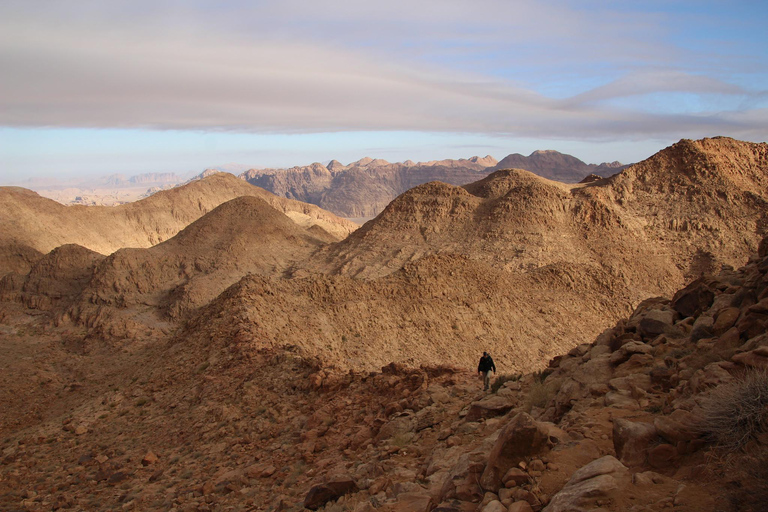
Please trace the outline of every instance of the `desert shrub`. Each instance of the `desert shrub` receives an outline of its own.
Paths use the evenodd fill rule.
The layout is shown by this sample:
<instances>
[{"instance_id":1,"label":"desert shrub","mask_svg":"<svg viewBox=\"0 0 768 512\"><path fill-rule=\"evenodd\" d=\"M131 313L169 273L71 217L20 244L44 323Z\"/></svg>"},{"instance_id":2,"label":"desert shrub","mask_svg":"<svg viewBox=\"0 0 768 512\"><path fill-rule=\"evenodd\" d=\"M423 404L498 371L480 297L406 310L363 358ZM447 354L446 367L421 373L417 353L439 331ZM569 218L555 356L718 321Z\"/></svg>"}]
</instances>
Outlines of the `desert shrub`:
<instances>
[{"instance_id":1,"label":"desert shrub","mask_svg":"<svg viewBox=\"0 0 768 512\"><path fill-rule=\"evenodd\" d=\"M551 386L549 386L543 382L539 381L534 381L530 389L525 405L525 411L530 412L533 407L544 408L554 396L554 391Z\"/></svg>"},{"instance_id":2,"label":"desert shrub","mask_svg":"<svg viewBox=\"0 0 768 512\"><path fill-rule=\"evenodd\" d=\"M719 387L713 390L701 403L702 409L699 424L700 431L711 441L729 451L740 450L751 440L768 431L768 370L754 370L746 373L742 379Z\"/></svg>"},{"instance_id":3,"label":"desert shrub","mask_svg":"<svg viewBox=\"0 0 768 512\"><path fill-rule=\"evenodd\" d=\"M508 381L517 381L521 378L521 374L501 374L497 376L491 386L491 390L494 394L499 390L504 383Z\"/></svg>"}]
</instances>

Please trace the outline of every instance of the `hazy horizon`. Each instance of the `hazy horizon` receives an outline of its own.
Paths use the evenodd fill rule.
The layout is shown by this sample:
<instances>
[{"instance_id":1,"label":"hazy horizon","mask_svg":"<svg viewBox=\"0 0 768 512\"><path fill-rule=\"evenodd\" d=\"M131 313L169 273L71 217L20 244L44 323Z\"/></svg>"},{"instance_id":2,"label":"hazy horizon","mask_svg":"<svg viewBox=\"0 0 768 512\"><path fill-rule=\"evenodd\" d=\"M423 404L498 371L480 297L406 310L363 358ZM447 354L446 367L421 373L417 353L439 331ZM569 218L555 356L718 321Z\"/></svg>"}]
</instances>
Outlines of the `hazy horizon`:
<instances>
[{"instance_id":1,"label":"hazy horizon","mask_svg":"<svg viewBox=\"0 0 768 512\"><path fill-rule=\"evenodd\" d=\"M337 159L346 163L368 156L394 161L452 159L553 149L591 163L616 160L627 163L641 160L683 138L695 139L721 135L754 142L768 141L768 31L768 4L754 1L631 1L609 6L601 2L508 0L395 2L379 3L341 1L253 2L84 0L76 2L6 0L0 7L0 178L2 184L35 178L162 172L190 173L231 161L254 167L287 167Z\"/></svg>"}]
</instances>

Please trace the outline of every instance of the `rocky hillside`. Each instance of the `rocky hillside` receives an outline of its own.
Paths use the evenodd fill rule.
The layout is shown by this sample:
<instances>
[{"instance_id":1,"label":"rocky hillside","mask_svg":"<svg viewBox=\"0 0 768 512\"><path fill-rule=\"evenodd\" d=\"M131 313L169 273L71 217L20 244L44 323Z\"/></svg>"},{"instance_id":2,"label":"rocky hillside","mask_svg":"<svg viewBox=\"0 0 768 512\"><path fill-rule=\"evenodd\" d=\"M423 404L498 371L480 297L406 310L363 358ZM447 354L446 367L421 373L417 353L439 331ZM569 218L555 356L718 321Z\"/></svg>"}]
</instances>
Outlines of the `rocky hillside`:
<instances>
[{"instance_id":1,"label":"rocky hillside","mask_svg":"<svg viewBox=\"0 0 768 512\"><path fill-rule=\"evenodd\" d=\"M23 250L23 256L16 257L10 254L0 259L6 266L0 267L0 274L15 270L29 270L27 261L37 252L46 253L63 244L77 244L105 255L125 247L148 247L169 239L191 223L225 202L241 196L251 196L260 198L287 215L304 228L317 225L340 240L358 226L314 206L280 198L223 172L185 186L161 192L137 202L113 207L97 207L65 206L24 189L12 187L0 187L0 247L16 246Z\"/></svg>"},{"instance_id":2,"label":"rocky hillside","mask_svg":"<svg viewBox=\"0 0 768 512\"><path fill-rule=\"evenodd\" d=\"M233 509L301 511L308 510L375 512L605 510L760 511L768 497L766 403L768 357L768 239L746 266L695 280L669 298L650 298L594 340L581 340L541 372L499 375L488 394L471 371L446 366L411 368L390 364L377 371L339 371L287 348L275 349L244 339L183 332L158 345L137 341L118 349L65 345L32 328L5 328L3 357L20 361L3 371L2 448L0 504L7 509L167 510Z\"/></svg>"},{"instance_id":3,"label":"rocky hillside","mask_svg":"<svg viewBox=\"0 0 768 512\"><path fill-rule=\"evenodd\" d=\"M568 182L577 182L592 173L608 176L619 172L624 166L616 162L612 164L589 165L574 157L554 151L538 151L527 157L518 154L510 155L500 162L491 157L421 162L390 163L384 160L367 158L346 165L334 160L327 167L319 163L285 170L268 169L247 171L240 176L249 182L270 191L277 195L314 204L344 217L359 218L369 218L378 214L397 196L419 185L433 181L438 181L454 185L462 185L477 181L497 169L518 168L528 170L547 178Z\"/></svg>"},{"instance_id":4,"label":"rocky hillside","mask_svg":"<svg viewBox=\"0 0 768 512\"><path fill-rule=\"evenodd\" d=\"M414 188L393 201L384 212L343 241L325 249L309 263L312 270L370 279L385 275L425 255L440 253L460 254L503 270L518 272L541 272L547 269L556 274L558 264L575 265L582 270L572 280L597 279L619 296L636 302L651 294L668 293L702 272L717 269L720 264L739 265L753 252L766 228L768 161L768 146L722 138L699 141L683 141L609 179L571 185L550 181L521 170L498 171L479 182L460 187L434 182Z\"/></svg>"},{"instance_id":5,"label":"rocky hillside","mask_svg":"<svg viewBox=\"0 0 768 512\"><path fill-rule=\"evenodd\" d=\"M75 314L79 321L91 324L104 321L99 318L105 307L118 309L124 316L147 315L143 310L150 307L161 313L162 318L176 319L207 303L245 275L280 276L286 267L296 260L307 258L317 247L333 240L333 236L322 230L302 228L288 217L257 197L244 196L225 203L191 224L169 240L147 249L122 249L109 256L94 269L92 277L83 290ZM124 335L130 333L130 329L120 326ZM110 329L115 330L113 317Z\"/></svg>"}]
</instances>

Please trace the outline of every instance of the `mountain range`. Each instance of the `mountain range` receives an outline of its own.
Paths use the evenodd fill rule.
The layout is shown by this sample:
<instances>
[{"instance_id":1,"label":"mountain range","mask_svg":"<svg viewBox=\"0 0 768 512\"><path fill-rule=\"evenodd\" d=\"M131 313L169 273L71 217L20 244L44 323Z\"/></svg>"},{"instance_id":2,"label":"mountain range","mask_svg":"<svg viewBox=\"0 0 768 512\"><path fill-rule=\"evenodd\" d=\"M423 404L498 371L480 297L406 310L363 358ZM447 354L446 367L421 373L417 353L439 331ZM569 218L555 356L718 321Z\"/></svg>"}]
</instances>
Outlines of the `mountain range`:
<instances>
[{"instance_id":1,"label":"mountain range","mask_svg":"<svg viewBox=\"0 0 768 512\"><path fill-rule=\"evenodd\" d=\"M686 510L759 510L766 433L759 422L727 456L710 416L748 391L749 369L768 368L768 262L768 145L721 138L681 141L611 176L574 184L554 181L519 168L489 170L488 160L407 165L476 179L459 185L437 180L413 185L385 205L377 216L360 227L314 205L278 196L227 173L216 173L130 204L114 207L66 207L20 188L0 188L0 309L2 382L0 500L4 508L160 509L345 510L368 511L632 510L635 505ZM336 163L293 172L290 188L323 198L322 179L373 185L375 177L417 180L395 164L366 159L348 167ZM481 352L491 352L502 377L486 395L473 374ZM745 471L728 471L727 457Z\"/></svg>"},{"instance_id":2,"label":"mountain range","mask_svg":"<svg viewBox=\"0 0 768 512\"><path fill-rule=\"evenodd\" d=\"M518 154L511 154L498 163L492 156L415 163L411 161L392 163L379 159L364 158L345 166L334 159L326 166L319 163L282 170L271 169L249 170L240 175L244 180L281 196L311 203L344 217L353 218L370 218L375 216L397 196L418 185L435 180L454 185L462 185L476 181L499 169L517 168L528 170L542 177L567 183L576 183L592 173L603 177L617 173L626 166L616 162L609 164L586 164L577 158L554 151L535 151L528 157Z\"/></svg>"}]
</instances>

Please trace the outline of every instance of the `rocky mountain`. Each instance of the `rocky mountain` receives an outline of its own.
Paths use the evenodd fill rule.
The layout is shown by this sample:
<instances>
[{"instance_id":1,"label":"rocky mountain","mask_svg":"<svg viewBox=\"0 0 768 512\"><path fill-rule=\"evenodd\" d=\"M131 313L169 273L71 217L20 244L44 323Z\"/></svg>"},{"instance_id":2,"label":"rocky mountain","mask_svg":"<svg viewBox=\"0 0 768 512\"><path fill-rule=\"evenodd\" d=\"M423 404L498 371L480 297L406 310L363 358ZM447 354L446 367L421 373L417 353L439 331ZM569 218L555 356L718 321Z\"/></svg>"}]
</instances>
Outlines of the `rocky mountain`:
<instances>
[{"instance_id":1,"label":"rocky mountain","mask_svg":"<svg viewBox=\"0 0 768 512\"><path fill-rule=\"evenodd\" d=\"M495 170L515 168L528 170L543 177L574 184L590 174L608 176L620 172L625 166L617 162L610 164L586 164L577 158L554 151L536 151L529 157L513 154L498 162L491 156L454 160L445 160L416 163L409 161L394 164L378 159L365 158L345 166L334 159L327 166L317 163L303 167L294 167L286 170L270 169L257 170L253 169L241 174L242 178L277 195L315 204L344 217L357 218L369 218L378 214L397 196L416 186L433 181L456 185L463 185L483 178Z\"/></svg>"},{"instance_id":2,"label":"rocky mountain","mask_svg":"<svg viewBox=\"0 0 768 512\"><path fill-rule=\"evenodd\" d=\"M614 176L576 185L550 181L523 170L500 170L463 187L431 181L396 197L378 216L342 240L319 224L335 218L315 208L261 192L241 194L208 209L157 245L103 253L84 245L64 244L48 252L9 236L4 258L17 268L0 279L0 457L0 508L114 510L349 510L361 512L636 510L760 510L766 499L765 380L752 370L767 368L768 241L766 237L768 145L719 138L680 142ZM491 351L501 376L485 394L473 371L482 350ZM246 182L220 173L188 185L183 194L209 186L252 191ZM166 195L157 211L135 216L136 225L189 211ZM389 164L365 160L356 171ZM55 231L30 230L51 240ZM748 421L738 421L737 411L748 410Z\"/></svg>"},{"instance_id":3,"label":"rocky mountain","mask_svg":"<svg viewBox=\"0 0 768 512\"><path fill-rule=\"evenodd\" d=\"M592 340L582 340L536 373L501 373L488 393L472 371L443 365L415 368L391 363L373 372L328 367L317 359L299 356L289 344L280 348L196 330L207 322L202 318L163 343L147 344L137 340L116 350L62 343L49 332L6 327L3 357L17 362L0 375L2 454L0 502L5 509L201 509L406 511L541 511L602 510L761 511L768 497L766 403L768 356L768 238L743 267L698 278L670 296L646 299L630 314Z\"/></svg>"},{"instance_id":4,"label":"rocky mountain","mask_svg":"<svg viewBox=\"0 0 768 512\"><path fill-rule=\"evenodd\" d=\"M245 275L278 276L295 260L306 258L319 246L335 240L333 236L315 225L310 228L302 227L260 198L251 196L242 196L221 205L191 224L167 241L146 249L120 249L103 260L92 270L90 278L79 293L79 299L71 314L76 321L124 335L141 326L143 321L132 320L137 316L147 318L146 307L157 310L159 320L177 319L210 301ZM105 318L106 308L113 309Z\"/></svg>"},{"instance_id":5,"label":"rocky mountain","mask_svg":"<svg viewBox=\"0 0 768 512\"><path fill-rule=\"evenodd\" d=\"M569 183L575 183L580 181L586 176L593 174L603 177L609 177L629 166L617 162L597 164L587 164L575 157L552 150L539 150L533 152L527 157L517 153L508 155L494 166L494 170L511 169L511 168L527 170L547 179Z\"/></svg>"},{"instance_id":6,"label":"rocky mountain","mask_svg":"<svg viewBox=\"0 0 768 512\"><path fill-rule=\"evenodd\" d=\"M376 218L339 243L325 248L306 265L310 270L370 279L386 275L426 255L440 253L459 254L502 270L553 275L582 281L573 276L573 268L580 268L578 275L599 283L614 296L632 302L654 293L667 293L688 280L724 264L737 265L753 251L766 227L766 146L723 139L711 139L700 141L683 141L609 179L572 185L547 180L522 170L498 171L480 181L461 187L433 182L413 188L396 199Z\"/></svg>"},{"instance_id":7,"label":"rocky mountain","mask_svg":"<svg viewBox=\"0 0 768 512\"><path fill-rule=\"evenodd\" d=\"M319 163L303 167L295 167L285 170L250 170L241 175L243 179L278 195L314 204L345 217L356 218L372 217L379 212L396 196L419 184L435 180L458 184L474 181L485 175L484 171L488 164L496 164L492 157L479 158L439 161L416 164L408 163L391 163L378 159L365 158L345 166L334 160L327 167Z\"/></svg>"},{"instance_id":8,"label":"rocky mountain","mask_svg":"<svg viewBox=\"0 0 768 512\"><path fill-rule=\"evenodd\" d=\"M160 192L140 201L114 207L101 207L65 206L25 189L14 187L0 187L0 247L14 246L22 248L24 256L9 255L3 258L8 266L0 268L0 274L12 270L30 270L25 264L35 252L46 253L63 244L77 244L105 255L125 247L149 247L169 239L191 223L226 201L243 196L259 197L290 217L302 227L317 225L341 239L358 226L314 206L279 198L225 172L176 188Z\"/></svg>"}]
</instances>

